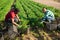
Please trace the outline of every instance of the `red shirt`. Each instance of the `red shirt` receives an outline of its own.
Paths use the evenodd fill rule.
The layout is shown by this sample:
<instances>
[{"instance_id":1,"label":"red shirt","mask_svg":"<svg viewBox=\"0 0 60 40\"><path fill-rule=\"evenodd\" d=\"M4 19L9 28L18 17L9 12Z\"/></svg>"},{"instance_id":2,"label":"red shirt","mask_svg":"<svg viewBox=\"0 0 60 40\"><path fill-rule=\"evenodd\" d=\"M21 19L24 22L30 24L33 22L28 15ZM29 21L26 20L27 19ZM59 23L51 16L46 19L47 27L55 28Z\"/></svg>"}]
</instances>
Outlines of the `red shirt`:
<instances>
[{"instance_id":1,"label":"red shirt","mask_svg":"<svg viewBox=\"0 0 60 40\"><path fill-rule=\"evenodd\" d=\"M5 20L6 21L9 19L14 19L16 16L15 12L13 11L15 10L12 10L6 15Z\"/></svg>"}]
</instances>

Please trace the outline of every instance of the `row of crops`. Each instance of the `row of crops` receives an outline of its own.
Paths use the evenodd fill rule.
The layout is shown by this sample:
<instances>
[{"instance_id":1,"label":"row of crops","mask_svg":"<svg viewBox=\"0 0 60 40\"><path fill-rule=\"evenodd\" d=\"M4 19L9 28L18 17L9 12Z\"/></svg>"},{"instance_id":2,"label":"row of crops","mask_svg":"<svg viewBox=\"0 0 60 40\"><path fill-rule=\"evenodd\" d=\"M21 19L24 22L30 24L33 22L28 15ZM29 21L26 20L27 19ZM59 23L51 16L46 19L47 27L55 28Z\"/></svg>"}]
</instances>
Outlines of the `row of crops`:
<instances>
[{"instance_id":1,"label":"row of crops","mask_svg":"<svg viewBox=\"0 0 60 40\"><path fill-rule=\"evenodd\" d=\"M48 7L46 8L49 9L54 12L54 13L56 17L60 17L59 12L60 14L60 10L54 9L56 8L51 7L41 4L28 0L29 1L25 0L16 0L16 4L15 2L16 7L20 10L19 15L19 16L22 21L19 28L28 28L28 24L29 25L32 27L33 26L34 27L35 26L39 26L40 27L44 25L40 24L40 20L43 16L42 8L44 7ZM5 16L9 11L11 8L12 3L13 5L14 0L7 0L3 1L5 0L0 0L0 21L4 20Z\"/></svg>"},{"instance_id":2,"label":"row of crops","mask_svg":"<svg viewBox=\"0 0 60 40\"><path fill-rule=\"evenodd\" d=\"M12 4L13 4L14 0L7 0L3 1L5 0L0 0L0 21L4 20L5 15L9 12L10 9Z\"/></svg>"},{"instance_id":3,"label":"row of crops","mask_svg":"<svg viewBox=\"0 0 60 40\"><path fill-rule=\"evenodd\" d=\"M25 28L28 28L28 25L30 25L32 27L33 26L34 27L34 26L39 26L39 27L43 26L42 24L40 24L40 20L43 17L43 12L42 12L42 9L43 7L46 7L48 8L55 13L56 16L60 16L58 15L60 13L60 11L52 7L49 7L50 6L43 5L32 1L28 1L26 0L25 1L23 0L21 1L21 0L18 0L16 1L16 7L19 8L20 11L19 16L20 16L20 18L23 22L22 23L23 28L25 27ZM58 12L57 11L58 11ZM26 27L25 26L26 26Z\"/></svg>"},{"instance_id":4,"label":"row of crops","mask_svg":"<svg viewBox=\"0 0 60 40\"><path fill-rule=\"evenodd\" d=\"M22 24L23 28L25 28L23 27L28 28L28 25L35 26L36 26L39 21L37 20L39 19L43 16L40 15L42 15L42 11L41 13L39 7L35 5L36 6L32 6L35 4L32 5L32 2L30 5L30 1L25 1L27 0L23 1L25 0L20 1L22 0L17 0L16 5L20 10L20 11L19 15L21 20L23 21ZM27 3L26 4L26 2L27 2ZM27 27L25 27L25 26L26 26Z\"/></svg>"}]
</instances>

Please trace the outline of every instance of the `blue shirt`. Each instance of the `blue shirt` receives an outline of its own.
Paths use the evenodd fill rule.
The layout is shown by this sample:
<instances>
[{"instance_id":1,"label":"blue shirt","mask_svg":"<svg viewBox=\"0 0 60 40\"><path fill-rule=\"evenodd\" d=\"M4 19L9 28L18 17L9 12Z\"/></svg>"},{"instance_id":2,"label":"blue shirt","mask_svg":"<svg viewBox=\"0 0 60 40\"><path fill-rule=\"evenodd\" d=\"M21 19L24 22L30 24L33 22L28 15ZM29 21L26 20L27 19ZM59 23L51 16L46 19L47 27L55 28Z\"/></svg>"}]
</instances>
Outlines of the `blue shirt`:
<instances>
[{"instance_id":1,"label":"blue shirt","mask_svg":"<svg viewBox=\"0 0 60 40\"><path fill-rule=\"evenodd\" d=\"M55 20L55 17L52 11L48 10L43 14L45 14L43 18L43 21L47 20L46 19L51 21Z\"/></svg>"}]
</instances>

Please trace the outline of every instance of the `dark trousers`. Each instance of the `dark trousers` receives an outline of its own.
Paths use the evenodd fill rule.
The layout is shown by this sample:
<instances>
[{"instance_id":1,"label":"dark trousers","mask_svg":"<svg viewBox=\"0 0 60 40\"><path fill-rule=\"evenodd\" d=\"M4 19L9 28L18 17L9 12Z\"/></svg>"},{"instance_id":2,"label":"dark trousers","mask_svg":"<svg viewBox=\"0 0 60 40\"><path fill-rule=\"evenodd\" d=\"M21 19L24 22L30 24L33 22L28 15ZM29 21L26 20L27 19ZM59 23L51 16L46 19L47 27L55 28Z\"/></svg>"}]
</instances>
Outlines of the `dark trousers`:
<instances>
[{"instance_id":1,"label":"dark trousers","mask_svg":"<svg viewBox=\"0 0 60 40\"><path fill-rule=\"evenodd\" d=\"M12 20L7 20L9 21L5 21L6 27L8 30L8 36L10 40L16 39L14 38L16 37L18 32L17 27L18 26L13 25L11 21ZM18 19L16 18L13 19L15 20L13 21L18 22Z\"/></svg>"}]
</instances>

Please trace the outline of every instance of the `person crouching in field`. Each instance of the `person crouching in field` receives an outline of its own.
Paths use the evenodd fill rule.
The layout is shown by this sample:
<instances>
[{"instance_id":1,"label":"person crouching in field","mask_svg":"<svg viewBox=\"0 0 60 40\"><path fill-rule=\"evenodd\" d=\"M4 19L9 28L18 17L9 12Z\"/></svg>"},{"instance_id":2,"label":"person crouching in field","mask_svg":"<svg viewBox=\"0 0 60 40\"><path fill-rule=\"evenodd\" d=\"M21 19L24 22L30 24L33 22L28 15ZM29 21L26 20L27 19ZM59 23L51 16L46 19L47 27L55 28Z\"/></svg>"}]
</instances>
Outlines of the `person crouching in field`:
<instances>
[{"instance_id":1,"label":"person crouching in field","mask_svg":"<svg viewBox=\"0 0 60 40\"><path fill-rule=\"evenodd\" d=\"M44 18L43 16L42 21L41 23L46 22L50 22L50 23L55 20L55 17L52 11L48 10L46 10L48 9L44 7L42 10L44 14Z\"/></svg>"},{"instance_id":2,"label":"person crouching in field","mask_svg":"<svg viewBox=\"0 0 60 40\"><path fill-rule=\"evenodd\" d=\"M6 16L5 18L5 22L7 26L8 30L8 35L10 39L11 40L15 39L14 38L18 33L17 26L20 26L16 23L20 21L19 16L18 18L18 14L19 10L17 8L13 8L15 7L13 6Z\"/></svg>"}]
</instances>

